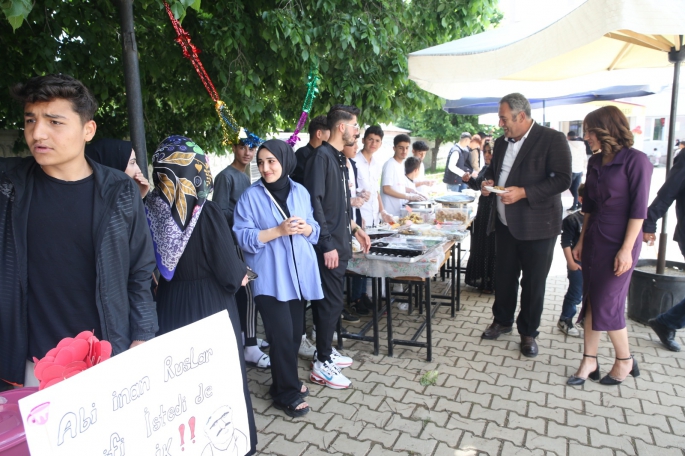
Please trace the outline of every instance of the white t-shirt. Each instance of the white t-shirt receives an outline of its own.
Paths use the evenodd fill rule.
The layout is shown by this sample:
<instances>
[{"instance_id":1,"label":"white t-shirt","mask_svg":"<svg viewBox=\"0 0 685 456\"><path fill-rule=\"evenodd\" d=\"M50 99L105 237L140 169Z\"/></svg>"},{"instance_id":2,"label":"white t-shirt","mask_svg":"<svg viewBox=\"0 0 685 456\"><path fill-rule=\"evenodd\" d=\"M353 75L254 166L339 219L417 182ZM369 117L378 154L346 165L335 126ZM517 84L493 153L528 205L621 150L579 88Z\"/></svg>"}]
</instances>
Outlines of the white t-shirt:
<instances>
[{"instance_id":1,"label":"white t-shirt","mask_svg":"<svg viewBox=\"0 0 685 456\"><path fill-rule=\"evenodd\" d=\"M383 167L381 182L381 189L385 186L391 186L392 189L402 194L406 194L406 186L407 179L404 172L404 162L398 163L394 157L388 160ZM407 200L397 198L387 195L381 191L381 196L384 208L391 216L399 216L401 208L406 204Z\"/></svg>"},{"instance_id":2,"label":"white t-shirt","mask_svg":"<svg viewBox=\"0 0 685 456\"><path fill-rule=\"evenodd\" d=\"M382 164L376 156L372 155L370 163L366 158L359 150L354 160L358 170L357 181L357 188L360 190L365 190L370 192L370 199L360 208L363 220L366 226L374 226L378 224L380 219L379 215L380 211L378 199L380 181L383 167Z\"/></svg>"},{"instance_id":3,"label":"white t-shirt","mask_svg":"<svg viewBox=\"0 0 685 456\"><path fill-rule=\"evenodd\" d=\"M586 171L587 163L587 159L585 143L582 141L578 141L574 140L572 141L568 141L569 147L571 151L572 161L572 173L582 173Z\"/></svg>"},{"instance_id":4,"label":"white t-shirt","mask_svg":"<svg viewBox=\"0 0 685 456\"><path fill-rule=\"evenodd\" d=\"M416 177L415 181L421 182L426 181L425 174L425 167L423 161L420 164L419 172L417 177ZM430 190L430 187L426 185L422 185L418 187L411 187L414 188L419 193L424 194L422 195L427 196Z\"/></svg>"}]
</instances>

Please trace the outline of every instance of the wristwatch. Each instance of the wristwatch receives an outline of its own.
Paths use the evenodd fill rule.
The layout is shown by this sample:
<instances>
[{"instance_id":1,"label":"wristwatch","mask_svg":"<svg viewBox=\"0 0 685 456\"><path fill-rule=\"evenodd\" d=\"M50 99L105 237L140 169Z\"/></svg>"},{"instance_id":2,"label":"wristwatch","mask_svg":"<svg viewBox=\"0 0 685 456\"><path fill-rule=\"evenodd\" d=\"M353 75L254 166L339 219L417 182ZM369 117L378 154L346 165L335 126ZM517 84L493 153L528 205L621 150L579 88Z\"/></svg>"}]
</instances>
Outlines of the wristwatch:
<instances>
[{"instance_id":1,"label":"wristwatch","mask_svg":"<svg viewBox=\"0 0 685 456\"><path fill-rule=\"evenodd\" d=\"M359 231L361 228L358 226L356 226L356 227L352 229L351 234L354 236L358 230Z\"/></svg>"}]
</instances>

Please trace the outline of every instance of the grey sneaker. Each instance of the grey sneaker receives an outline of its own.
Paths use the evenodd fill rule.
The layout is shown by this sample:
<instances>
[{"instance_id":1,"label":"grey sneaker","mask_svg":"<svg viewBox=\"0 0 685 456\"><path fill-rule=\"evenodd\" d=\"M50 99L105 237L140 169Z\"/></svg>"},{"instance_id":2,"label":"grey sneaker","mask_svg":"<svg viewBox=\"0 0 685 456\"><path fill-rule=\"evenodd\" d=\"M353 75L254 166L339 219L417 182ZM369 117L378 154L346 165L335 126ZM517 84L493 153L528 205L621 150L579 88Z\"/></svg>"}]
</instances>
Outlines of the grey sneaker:
<instances>
[{"instance_id":1,"label":"grey sneaker","mask_svg":"<svg viewBox=\"0 0 685 456\"><path fill-rule=\"evenodd\" d=\"M298 355L303 358L308 359L312 358L316 352L316 348L314 344L304 335L302 337L301 344L298 351Z\"/></svg>"},{"instance_id":2,"label":"grey sneaker","mask_svg":"<svg viewBox=\"0 0 685 456\"><path fill-rule=\"evenodd\" d=\"M580 337L580 332L578 328L573 324L571 320L559 319L557 325L560 330L564 333L570 336L575 337Z\"/></svg>"}]
</instances>

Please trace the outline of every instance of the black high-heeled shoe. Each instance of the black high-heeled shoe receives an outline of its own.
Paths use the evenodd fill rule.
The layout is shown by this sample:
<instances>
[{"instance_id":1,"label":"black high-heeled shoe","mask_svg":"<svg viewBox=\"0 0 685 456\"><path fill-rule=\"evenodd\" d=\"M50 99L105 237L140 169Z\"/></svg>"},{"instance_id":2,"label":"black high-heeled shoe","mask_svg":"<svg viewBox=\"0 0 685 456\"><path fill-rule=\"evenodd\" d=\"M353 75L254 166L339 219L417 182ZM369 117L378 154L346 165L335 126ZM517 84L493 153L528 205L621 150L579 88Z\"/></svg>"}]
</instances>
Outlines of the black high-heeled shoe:
<instances>
[{"instance_id":1,"label":"black high-heeled shoe","mask_svg":"<svg viewBox=\"0 0 685 456\"><path fill-rule=\"evenodd\" d=\"M629 374L634 377L638 377L640 374L637 359L636 361L632 355L628 358L615 358L618 360L628 360L633 359L633 366ZM600 381L601 384L608 385L616 385L620 384L624 380L619 380L607 374L607 375L603 377Z\"/></svg>"},{"instance_id":2,"label":"black high-heeled shoe","mask_svg":"<svg viewBox=\"0 0 685 456\"><path fill-rule=\"evenodd\" d=\"M567 385L574 386L579 386L584 384L587 378L579 377L573 374L567 381ZM597 366L595 370L589 374L588 378L594 381L599 380L600 376L599 364L597 360ZM597 359L597 356L583 354L583 357L585 357Z\"/></svg>"}]
</instances>

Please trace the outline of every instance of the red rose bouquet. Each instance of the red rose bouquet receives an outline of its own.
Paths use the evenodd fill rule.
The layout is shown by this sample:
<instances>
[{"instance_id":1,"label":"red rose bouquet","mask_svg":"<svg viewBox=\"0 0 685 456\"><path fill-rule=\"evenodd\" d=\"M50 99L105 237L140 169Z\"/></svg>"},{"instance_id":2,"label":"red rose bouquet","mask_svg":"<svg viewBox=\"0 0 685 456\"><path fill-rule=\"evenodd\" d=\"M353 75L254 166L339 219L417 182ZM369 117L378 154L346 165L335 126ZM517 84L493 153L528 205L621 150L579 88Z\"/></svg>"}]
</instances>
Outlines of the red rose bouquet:
<instances>
[{"instance_id":1,"label":"red rose bouquet","mask_svg":"<svg viewBox=\"0 0 685 456\"><path fill-rule=\"evenodd\" d=\"M91 331L83 331L74 338L64 338L40 360L34 357L35 366L34 373L36 377L40 382L39 391L73 376L82 371L110 358L112 351L111 344L107 341L101 341L95 337Z\"/></svg>"}]
</instances>

